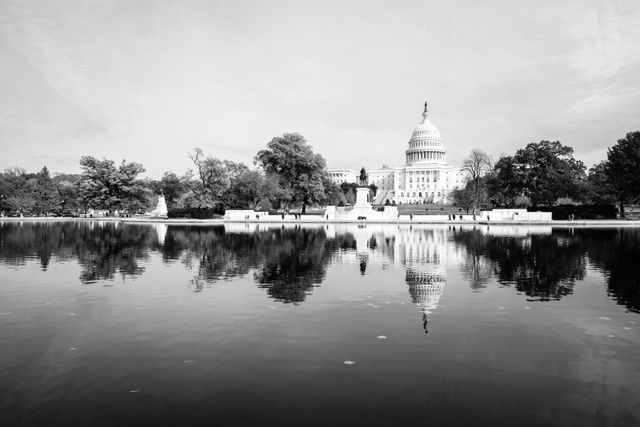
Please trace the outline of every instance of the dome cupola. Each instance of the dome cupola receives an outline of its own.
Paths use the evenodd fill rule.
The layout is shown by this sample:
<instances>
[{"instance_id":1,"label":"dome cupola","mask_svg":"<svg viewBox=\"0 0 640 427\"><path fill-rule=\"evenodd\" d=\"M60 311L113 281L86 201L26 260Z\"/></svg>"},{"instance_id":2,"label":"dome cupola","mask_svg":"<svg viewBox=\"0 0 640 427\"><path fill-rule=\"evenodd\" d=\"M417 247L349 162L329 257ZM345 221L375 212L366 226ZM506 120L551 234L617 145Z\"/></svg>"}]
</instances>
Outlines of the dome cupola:
<instances>
[{"instance_id":1,"label":"dome cupola","mask_svg":"<svg viewBox=\"0 0 640 427\"><path fill-rule=\"evenodd\" d=\"M428 105L425 101L423 115L423 119L419 125L413 131L412 136L409 142L409 147L406 151L406 165L425 164L446 164L446 150L443 144L443 140L439 131L429 120Z\"/></svg>"}]
</instances>

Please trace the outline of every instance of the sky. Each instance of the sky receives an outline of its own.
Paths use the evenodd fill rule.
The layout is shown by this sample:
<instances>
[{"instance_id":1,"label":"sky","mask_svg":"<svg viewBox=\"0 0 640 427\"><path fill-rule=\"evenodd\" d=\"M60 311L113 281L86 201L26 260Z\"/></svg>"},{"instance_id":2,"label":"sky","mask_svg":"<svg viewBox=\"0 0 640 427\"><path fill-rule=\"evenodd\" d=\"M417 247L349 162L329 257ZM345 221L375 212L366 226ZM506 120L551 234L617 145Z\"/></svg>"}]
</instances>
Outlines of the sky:
<instances>
[{"instance_id":1,"label":"sky","mask_svg":"<svg viewBox=\"0 0 640 427\"><path fill-rule=\"evenodd\" d=\"M34 172L46 165L52 172L79 172L79 158L84 155L143 163L150 178L159 178L167 170L181 175L192 166L188 154L197 146L212 156L253 165L253 157L273 138L287 132L300 132L332 168L402 166L412 129L420 122L424 102L428 100L430 118L443 135L449 163L459 166L472 149L480 148L496 159L534 141L557 140L574 148L574 155L589 166L606 158L606 149L640 126L640 0L375 1L262 1L0 0L0 170L18 166Z\"/></svg>"}]
</instances>

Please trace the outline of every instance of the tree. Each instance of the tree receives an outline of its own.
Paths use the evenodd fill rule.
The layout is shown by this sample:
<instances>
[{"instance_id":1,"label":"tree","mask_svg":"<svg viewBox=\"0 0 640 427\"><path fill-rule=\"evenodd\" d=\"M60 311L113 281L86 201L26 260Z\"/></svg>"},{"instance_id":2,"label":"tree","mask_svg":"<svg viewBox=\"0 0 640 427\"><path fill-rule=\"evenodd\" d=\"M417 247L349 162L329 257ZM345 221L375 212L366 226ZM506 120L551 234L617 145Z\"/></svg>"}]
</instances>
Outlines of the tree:
<instances>
[{"instance_id":1,"label":"tree","mask_svg":"<svg viewBox=\"0 0 640 427\"><path fill-rule=\"evenodd\" d=\"M306 214L306 206L315 203L321 203L325 196L325 189L323 185L323 178L326 174L326 163L323 157L319 154L314 153L312 148L301 134L294 133L286 133L279 137L275 137L267 144L267 148L258 152L254 161L257 165L261 166L267 175L275 177L283 190L281 204L288 206L290 202L302 204L302 212Z\"/></svg>"},{"instance_id":2,"label":"tree","mask_svg":"<svg viewBox=\"0 0 640 427\"><path fill-rule=\"evenodd\" d=\"M473 213L475 214L479 204L481 183L481 178L489 172L491 171L491 161L488 155L480 149L473 149L468 158L464 160L462 167L463 171L467 172L468 178L473 185Z\"/></svg>"},{"instance_id":3,"label":"tree","mask_svg":"<svg viewBox=\"0 0 640 427\"><path fill-rule=\"evenodd\" d=\"M340 186L334 182L326 175L323 179L323 185L325 189L325 197L324 204L329 205L337 206L341 204L339 203L345 204L346 200L345 196Z\"/></svg>"},{"instance_id":4,"label":"tree","mask_svg":"<svg viewBox=\"0 0 640 427\"><path fill-rule=\"evenodd\" d=\"M358 185L357 183L347 182L341 182L339 186L343 193L346 195L349 190L350 190L355 194L357 191Z\"/></svg>"},{"instance_id":5,"label":"tree","mask_svg":"<svg viewBox=\"0 0 640 427\"><path fill-rule=\"evenodd\" d=\"M53 179L60 201L60 212L64 215L75 214L80 208L79 183L81 178L81 174L75 174L55 173Z\"/></svg>"},{"instance_id":6,"label":"tree","mask_svg":"<svg viewBox=\"0 0 640 427\"><path fill-rule=\"evenodd\" d=\"M270 207L271 198L275 196L287 197L284 193L278 190L273 179L269 179L260 171L252 170L244 164L226 160L220 160L210 156L206 156L201 148L196 148L190 156L196 168L196 172L190 171L180 180L189 193L179 198L180 204L193 207L212 208L222 211L227 208L240 209L256 208L261 202ZM171 180L175 183L176 177L166 177Z\"/></svg>"},{"instance_id":7,"label":"tree","mask_svg":"<svg viewBox=\"0 0 640 427\"><path fill-rule=\"evenodd\" d=\"M36 209L36 199L31 192L26 190L27 189L23 189L15 193L8 197L7 203L11 211L21 214L28 214L35 213Z\"/></svg>"},{"instance_id":8,"label":"tree","mask_svg":"<svg viewBox=\"0 0 640 427\"><path fill-rule=\"evenodd\" d=\"M182 179L172 172L165 172L163 176L160 181L160 188L162 193L165 197L166 204L168 209L175 209L177 202L181 196L186 190L186 187Z\"/></svg>"},{"instance_id":9,"label":"tree","mask_svg":"<svg viewBox=\"0 0 640 427\"><path fill-rule=\"evenodd\" d=\"M292 200L291 189L280 185L279 178L275 175L264 174L263 177L263 184L260 192L261 198L257 205L270 208L273 206L279 206L282 200Z\"/></svg>"},{"instance_id":10,"label":"tree","mask_svg":"<svg viewBox=\"0 0 640 427\"><path fill-rule=\"evenodd\" d=\"M110 210L123 210L136 211L144 208L147 204L149 192L141 181L137 180L137 176L145 170L141 164L133 162L127 163L124 159L117 168L114 161L106 159L99 160L90 156L83 156L80 161L82 175L79 184L79 191L81 199L85 202L85 206Z\"/></svg>"},{"instance_id":11,"label":"tree","mask_svg":"<svg viewBox=\"0 0 640 427\"><path fill-rule=\"evenodd\" d=\"M369 190L369 193L371 200L375 200L374 199L377 194L378 187L374 184L373 183L368 186Z\"/></svg>"},{"instance_id":12,"label":"tree","mask_svg":"<svg viewBox=\"0 0 640 427\"><path fill-rule=\"evenodd\" d=\"M473 186L468 184L462 189L454 189L451 194L453 204L462 208L468 213L474 202L474 193Z\"/></svg>"},{"instance_id":13,"label":"tree","mask_svg":"<svg viewBox=\"0 0 640 427\"><path fill-rule=\"evenodd\" d=\"M356 201L356 196L353 190L352 189L348 189L345 195L345 204L348 205L354 205Z\"/></svg>"},{"instance_id":14,"label":"tree","mask_svg":"<svg viewBox=\"0 0 640 427\"><path fill-rule=\"evenodd\" d=\"M77 211L79 208L79 199L78 188L73 182L66 180L56 181L56 186L57 190L60 200L60 212L64 215L77 213Z\"/></svg>"},{"instance_id":15,"label":"tree","mask_svg":"<svg viewBox=\"0 0 640 427\"><path fill-rule=\"evenodd\" d=\"M614 192L606 172L607 161L601 161L589 169L585 190L586 195L590 202L595 203L616 203Z\"/></svg>"},{"instance_id":16,"label":"tree","mask_svg":"<svg viewBox=\"0 0 640 427\"><path fill-rule=\"evenodd\" d=\"M34 192L36 197L35 204L35 209L37 213L45 216L50 213L56 213L60 211L60 198L56 187L49 173L48 169L45 165L42 170L38 174L36 183L37 185Z\"/></svg>"},{"instance_id":17,"label":"tree","mask_svg":"<svg viewBox=\"0 0 640 427\"><path fill-rule=\"evenodd\" d=\"M522 195L523 190L522 175L517 169L513 156L502 156L495 164L492 172L487 177L487 187L490 201L497 206L513 206L515 199Z\"/></svg>"},{"instance_id":18,"label":"tree","mask_svg":"<svg viewBox=\"0 0 640 427\"><path fill-rule=\"evenodd\" d=\"M196 167L195 176L195 180L193 171L189 170L185 176L184 181L186 185L191 191L196 201L196 207L216 208L223 209L224 205L223 196L230 186L229 176L225 162L210 156L206 156L201 148L195 148L190 157Z\"/></svg>"},{"instance_id":19,"label":"tree","mask_svg":"<svg viewBox=\"0 0 640 427\"><path fill-rule=\"evenodd\" d=\"M532 204L530 198L526 196L519 196L514 199L513 204L515 207L522 208L527 208L531 206Z\"/></svg>"},{"instance_id":20,"label":"tree","mask_svg":"<svg viewBox=\"0 0 640 427\"><path fill-rule=\"evenodd\" d=\"M243 164L239 164L241 165L234 174L230 177L230 186L226 198L226 206L233 208L239 208L243 209L254 208L258 205L263 198L268 198L268 194L267 186L264 179L264 175L258 171L253 171Z\"/></svg>"},{"instance_id":21,"label":"tree","mask_svg":"<svg viewBox=\"0 0 640 427\"><path fill-rule=\"evenodd\" d=\"M513 157L504 157L499 160L490 179L491 196L495 199L498 191L498 198L511 204L516 197L524 195L530 198L533 206L546 205L552 205L558 198L567 197L578 199L582 198L582 192L586 179L584 163L573 158L573 149L562 145L559 141L552 142L542 141L538 143L531 143L522 149L518 149Z\"/></svg>"},{"instance_id":22,"label":"tree","mask_svg":"<svg viewBox=\"0 0 640 427\"><path fill-rule=\"evenodd\" d=\"M358 185L357 183L347 182L342 182L339 186L343 194L344 198L340 198L344 205L351 205L355 204Z\"/></svg>"},{"instance_id":23,"label":"tree","mask_svg":"<svg viewBox=\"0 0 640 427\"><path fill-rule=\"evenodd\" d=\"M621 217L625 218L624 205L629 201L634 201L640 197L640 131L627 133L625 138L618 140L617 144L609 148L607 161L605 166L605 170L610 186L619 204Z\"/></svg>"},{"instance_id":24,"label":"tree","mask_svg":"<svg viewBox=\"0 0 640 427\"><path fill-rule=\"evenodd\" d=\"M15 167L6 170L0 174L0 210L15 214L29 214L34 213L35 204L36 200L33 191L37 176L36 174L28 173L24 169Z\"/></svg>"},{"instance_id":25,"label":"tree","mask_svg":"<svg viewBox=\"0 0 640 427\"><path fill-rule=\"evenodd\" d=\"M581 192L586 178L585 171L585 165L580 161L573 158L573 148L564 146L558 141L553 142L543 141L536 144L531 143L523 150L518 150L514 159L523 166L524 171L525 195L530 196L533 206L544 205L552 205L559 197L570 197L576 199L581 199Z\"/></svg>"}]
</instances>

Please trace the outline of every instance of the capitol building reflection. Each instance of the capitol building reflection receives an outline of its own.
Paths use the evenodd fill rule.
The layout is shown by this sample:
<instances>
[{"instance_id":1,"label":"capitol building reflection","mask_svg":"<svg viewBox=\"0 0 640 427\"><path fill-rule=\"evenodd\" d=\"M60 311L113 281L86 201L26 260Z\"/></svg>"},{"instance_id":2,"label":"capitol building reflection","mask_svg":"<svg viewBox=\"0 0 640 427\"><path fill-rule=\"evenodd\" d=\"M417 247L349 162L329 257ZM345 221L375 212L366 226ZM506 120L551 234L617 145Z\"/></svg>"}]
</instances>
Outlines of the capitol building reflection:
<instances>
[{"instance_id":1,"label":"capitol building reflection","mask_svg":"<svg viewBox=\"0 0 640 427\"><path fill-rule=\"evenodd\" d=\"M316 227L324 230L327 241L340 241L340 250L331 251L331 263L357 265L361 275L366 275L369 265L378 265L384 270L389 269L404 270L404 278L411 300L422 316L422 320L425 331L430 316L438 307L447 283L447 266L459 266L464 258L464 249L451 240L449 225L416 226L404 224L324 224ZM295 228L314 228L314 225L274 224L225 224L226 232L251 234L261 231Z\"/></svg>"},{"instance_id":2,"label":"capitol building reflection","mask_svg":"<svg viewBox=\"0 0 640 427\"><path fill-rule=\"evenodd\" d=\"M447 283L447 265L459 265L463 257L463 250L448 238L449 225L421 227L407 225L384 224L367 224L355 228L345 225L330 225L326 227L327 237L331 238L346 233L354 233L355 251L340 252L335 254L339 262L359 263L361 274L365 274L367 264L372 263L380 264L384 269L390 264L395 268L402 268L405 272L405 280L412 301L422 315L423 326L426 333L429 317L438 307Z\"/></svg>"}]
</instances>

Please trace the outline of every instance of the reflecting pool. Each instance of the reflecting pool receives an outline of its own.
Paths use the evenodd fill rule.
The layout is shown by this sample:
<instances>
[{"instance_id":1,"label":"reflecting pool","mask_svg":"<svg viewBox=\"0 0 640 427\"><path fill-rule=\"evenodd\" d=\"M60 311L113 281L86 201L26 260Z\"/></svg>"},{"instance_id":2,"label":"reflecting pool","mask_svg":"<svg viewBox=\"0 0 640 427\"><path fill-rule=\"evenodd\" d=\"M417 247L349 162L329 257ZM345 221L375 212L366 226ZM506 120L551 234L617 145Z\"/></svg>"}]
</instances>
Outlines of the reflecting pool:
<instances>
[{"instance_id":1,"label":"reflecting pool","mask_svg":"<svg viewBox=\"0 0 640 427\"><path fill-rule=\"evenodd\" d=\"M76 222L0 222L0 425L128 425L407 425L414 422L437 426L631 426L640 423L640 229L576 229L545 226L278 225L172 226L80 221Z\"/></svg>"}]
</instances>

